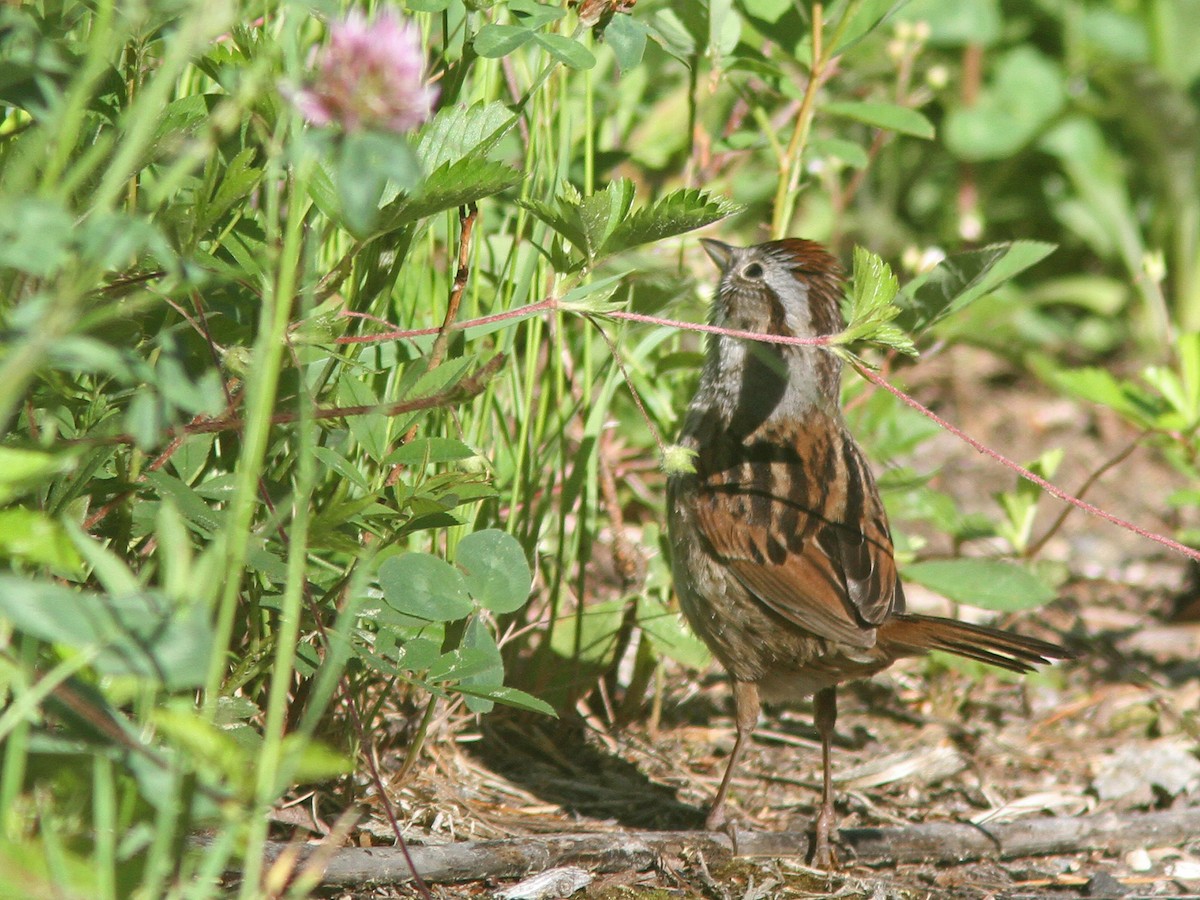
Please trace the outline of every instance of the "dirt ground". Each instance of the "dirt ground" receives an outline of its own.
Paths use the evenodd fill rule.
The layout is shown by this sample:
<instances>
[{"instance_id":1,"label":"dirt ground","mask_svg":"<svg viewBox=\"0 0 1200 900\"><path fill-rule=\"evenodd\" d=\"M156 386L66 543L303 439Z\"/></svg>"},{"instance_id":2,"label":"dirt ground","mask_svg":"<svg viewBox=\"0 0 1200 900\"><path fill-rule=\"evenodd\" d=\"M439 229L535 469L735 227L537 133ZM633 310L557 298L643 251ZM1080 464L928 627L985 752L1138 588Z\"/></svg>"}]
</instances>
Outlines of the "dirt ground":
<instances>
[{"instance_id":1,"label":"dirt ground","mask_svg":"<svg viewBox=\"0 0 1200 900\"><path fill-rule=\"evenodd\" d=\"M1070 572L1058 602L1005 624L1029 634L1063 640L1081 656L1024 679L921 660L901 662L874 680L842 688L834 766L841 828L928 822L1017 822L1034 817L1173 810L1200 807L1200 627L1186 612L1198 595L1185 561L1152 543L1075 511L1041 554ZM411 843L586 831L699 829L735 737L728 686L716 670L697 684L677 672L657 692L664 700L655 728L643 721L617 730L594 713L556 722L520 716L490 716L478 729L431 748L430 758L396 789L394 799ZM575 897L702 897L720 900L815 897L914 898L1200 897L1200 833L1189 843L951 865L865 866L845 857L837 874L815 872L798 859L675 858L645 871L599 875ZM1054 481L1071 491L1133 439L1133 431L1110 415L1057 398L1031 381L1013 381L979 352L959 347L908 377L916 397L941 398L937 411L993 447L1023 462L1054 446L1064 447L1066 458ZM744 829L805 831L819 801L819 752L809 706L767 711L733 786L732 811ZM1162 500L1183 482L1154 450L1139 448L1091 489L1087 499L1124 518L1168 535L1182 523ZM935 483L969 507L989 508L991 492L1011 487L1015 478L947 435L939 435L914 463L941 470ZM430 886L435 897L482 897L513 884L509 881ZM377 820L363 825L358 843L389 844L387 827ZM946 612L944 600L910 589L910 605L920 611ZM416 896L410 888L332 892L329 896ZM1035 532L1045 529L1062 507L1046 499Z\"/></svg>"}]
</instances>

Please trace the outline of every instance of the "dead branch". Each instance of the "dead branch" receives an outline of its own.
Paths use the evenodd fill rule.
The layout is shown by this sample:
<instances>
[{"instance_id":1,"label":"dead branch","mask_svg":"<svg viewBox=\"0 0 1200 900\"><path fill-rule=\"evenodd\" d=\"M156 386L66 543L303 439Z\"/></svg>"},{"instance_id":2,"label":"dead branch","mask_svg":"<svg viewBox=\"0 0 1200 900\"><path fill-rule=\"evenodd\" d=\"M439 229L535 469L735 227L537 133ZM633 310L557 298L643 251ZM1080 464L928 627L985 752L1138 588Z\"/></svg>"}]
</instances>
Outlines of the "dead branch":
<instances>
[{"instance_id":1,"label":"dead branch","mask_svg":"<svg viewBox=\"0 0 1200 900\"><path fill-rule=\"evenodd\" d=\"M957 823L933 823L906 827L842 829L839 836L844 864L948 863L1091 851L1120 852L1137 848L1182 845L1200 836L1200 808L1173 811L1027 819L1011 823L982 826ZM509 839L408 847L413 864L427 882L459 882L498 878L517 878L558 866L579 866L597 873L646 870L663 859L703 853L710 859L734 854L734 843L727 834L699 832L616 832L527 836ZM327 885L395 884L412 880L412 871L399 848L341 848L328 859L321 882ZM736 833L737 855L749 857L808 857L809 837L801 832ZM271 842L266 849L268 861L295 850L295 845ZM316 848L305 848L310 857Z\"/></svg>"}]
</instances>

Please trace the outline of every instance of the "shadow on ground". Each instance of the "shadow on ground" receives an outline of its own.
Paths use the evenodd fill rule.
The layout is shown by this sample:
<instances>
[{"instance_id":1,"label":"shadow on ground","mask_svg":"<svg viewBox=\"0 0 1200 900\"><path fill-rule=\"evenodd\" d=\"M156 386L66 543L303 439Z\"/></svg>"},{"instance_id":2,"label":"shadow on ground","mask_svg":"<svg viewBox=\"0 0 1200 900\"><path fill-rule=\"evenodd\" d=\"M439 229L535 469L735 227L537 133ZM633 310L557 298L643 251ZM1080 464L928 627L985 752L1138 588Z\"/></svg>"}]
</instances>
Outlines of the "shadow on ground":
<instances>
[{"instance_id":1,"label":"shadow on ground","mask_svg":"<svg viewBox=\"0 0 1200 900\"><path fill-rule=\"evenodd\" d=\"M559 805L569 814L614 823L630 829L659 830L702 829L705 812L678 800L673 789L653 781L633 764L609 752L586 735L586 726L578 720L538 721L492 715L485 719L484 739L471 747L471 752L485 765L548 803Z\"/></svg>"}]
</instances>

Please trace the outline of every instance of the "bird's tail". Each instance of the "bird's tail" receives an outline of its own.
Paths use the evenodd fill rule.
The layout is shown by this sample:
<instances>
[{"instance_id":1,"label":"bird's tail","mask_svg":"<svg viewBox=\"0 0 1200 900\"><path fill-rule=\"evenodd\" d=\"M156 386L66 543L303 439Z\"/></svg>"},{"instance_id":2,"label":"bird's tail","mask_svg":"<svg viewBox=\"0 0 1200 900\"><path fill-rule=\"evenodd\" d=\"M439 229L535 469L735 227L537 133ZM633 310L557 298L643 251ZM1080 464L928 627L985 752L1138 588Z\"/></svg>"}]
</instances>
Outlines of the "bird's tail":
<instances>
[{"instance_id":1,"label":"bird's tail","mask_svg":"<svg viewBox=\"0 0 1200 900\"><path fill-rule=\"evenodd\" d=\"M878 627L877 645L894 657L923 655L931 650L939 650L1018 672L1032 671L1035 666L1074 657L1070 651L1056 644L993 628L940 617L917 615L899 615Z\"/></svg>"}]
</instances>

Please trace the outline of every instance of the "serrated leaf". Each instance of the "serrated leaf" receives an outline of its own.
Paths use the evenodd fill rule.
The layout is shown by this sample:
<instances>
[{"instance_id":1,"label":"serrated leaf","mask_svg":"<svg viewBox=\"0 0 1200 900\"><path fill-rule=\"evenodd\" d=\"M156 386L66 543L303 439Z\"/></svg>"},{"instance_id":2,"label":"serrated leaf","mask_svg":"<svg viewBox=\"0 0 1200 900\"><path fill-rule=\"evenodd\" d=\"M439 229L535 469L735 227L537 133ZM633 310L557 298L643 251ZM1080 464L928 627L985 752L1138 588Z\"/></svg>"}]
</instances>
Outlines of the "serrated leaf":
<instances>
[{"instance_id":1,"label":"serrated leaf","mask_svg":"<svg viewBox=\"0 0 1200 900\"><path fill-rule=\"evenodd\" d=\"M907 335L890 323L902 310L892 302L899 290L898 281L888 265L877 255L861 247L856 247L854 257L854 274L850 296L851 304L850 322L837 339L837 344L847 344L861 340L871 341L910 355L916 355L915 347Z\"/></svg>"},{"instance_id":2,"label":"serrated leaf","mask_svg":"<svg viewBox=\"0 0 1200 900\"><path fill-rule=\"evenodd\" d=\"M518 117L504 104L498 102L480 103L470 105L460 104L441 109L421 130L416 140L416 152L426 172L432 172L449 163L453 163L470 156L485 156L516 123Z\"/></svg>"},{"instance_id":3,"label":"serrated leaf","mask_svg":"<svg viewBox=\"0 0 1200 900\"><path fill-rule=\"evenodd\" d=\"M992 245L976 250L953 254L942 260L932 272L906 285L901 303L903 311L898 321L899 326L911 333L920 333L942 319L995 290L1002 284L1047 256L1056 248L1053 244L1031 241L1017 241Z\"/></svg>"},{"instance_id":4,"label":"serrated leaf","mask_svg":"<svg viewBox=\"0 0 1200 900\"><path fill-rule=\"evenodd\" d=\"M462 571L468 592L479 605L496 613L512 612L523 606L528 599L532 584L532 576L523 549L517 540L505 532L495 529L487 529L465 536L459 543L455 564Z\"/></svg>"},{"instance_id":5,"label":"serrated leaf","mask_svg":"<svg viewBox=\"0 0 1200 900\"><path fill-rule=\"evenodd\" d=\"M387 206L380 215L377 233L387 233L431 215L468 204L503 191L519 183L523 177L521 173L507 164L472 155L453 163L444 164L427 177L419 194L415 196L401 196Z\"/></svg>"},{"instance_id":6,"label":"serrated leaf","mask_svg":"<svg viewBox=\"0 0 1200 900\"><path fill-rule=\"evenodd\" d=\"M603 253L608 256L642 244L675 236L713 223L740 211L741 207L723 198L714 196L701 189L679 189L662 198L651 206L636 210L619 223L603 245Z\"/></svg>"},{"instance_id":7,"label":"serrated leaf","mask_svg":"<svg viewBox=\"0 0 1200 900\"><path fill-rule=\"evenodd\" d=\"M378 576L385 602L396 612L423 620L436 622L453 621L467 617L474 609L461 573L447 562L429 554L410 552L386 559L380 567Z\"/></svg>"},{"instance_id":8,"label":"serrated leaf","mask_svg":"<svg viewBox=\"0 0 1200 900\"><path fill-rule=\"evenodd\" d=\"M634 198L635 188L628 179L619 179L583 199L571 185L565 184L552 204L536 200L518 202L576 248L584 258L574 269L590 264L599 254L601 247L628 216Z\"/></svg>"},{"instance_id":9,"label":"serrated leaf","mask_svg":"<svg viewBox=\"0 0 1200 900\"><path fill-rule=\"evenodd\" d=\"M624 304L610 300L616 292L620 288L627 277L634 273L630 271L625 271L579 285L569 291L559 299L559 309L602 314Z\"/></svg>"},{"instance_id":10,"label":"serrated leaf","mask_svg":"<svg viewBox=\"0 0 1200 900\"><path fill-rule=\"evenodd\" d=\"M902 573L903 578L921 585L953 601L1002 612L1013 612L1042 606L1055 598L1055 592L1044 582L1026 569L1012 563L991 559L961 558L920 562L905 566Z\"/></svg>"},{"instance_id":11,"label":"serrated leaf","mask_svg":"<svg viewBox=\"0 0 1200 900\"><path fill-rule=\"evenodd\" d=\"M263 169L251 166L257 152L256 148L246 147L236 154L225 167L219 184L210 199L201 204L197 204L197 218L193 226L195 235L204 235L213 226L236 204L251 193L261 180Z\"/></svg>"},{"instance_id":12,"label":"serrated leaf","mask_svg":"<svg viewBox=\"0 0 1200 900\"><path fill-rule=\"evenodd\" d=\"M822 109L830 114L852 119L876 127L928 140L935 136L934 126L925 116L915 110L889 103L852 101L850 102L836 102L825 104Z\"/></svg>"}]
</instances>

